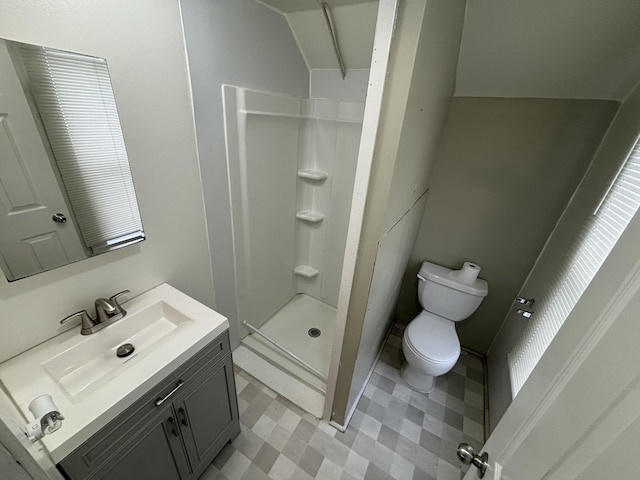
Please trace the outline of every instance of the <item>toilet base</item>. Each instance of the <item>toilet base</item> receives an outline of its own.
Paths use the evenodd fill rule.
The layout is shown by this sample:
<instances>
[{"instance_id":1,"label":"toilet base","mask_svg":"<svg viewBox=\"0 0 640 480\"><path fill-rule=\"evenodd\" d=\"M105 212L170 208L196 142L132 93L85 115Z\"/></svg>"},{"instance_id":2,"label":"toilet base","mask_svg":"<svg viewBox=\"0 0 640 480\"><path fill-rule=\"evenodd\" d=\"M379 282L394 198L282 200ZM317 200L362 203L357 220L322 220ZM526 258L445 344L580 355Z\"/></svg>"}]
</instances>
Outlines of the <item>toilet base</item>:
<instances>
[{"instance_id":1,"label":"toilet base","mask_svg":"<svg viewBox=\"0 0 640 480\"><path fill-rule=\"evenodd\" d=\"M435 376L423 374L414 368L407 362L405 360L400 373L401 378L406 382L409 387L421 393L429 394L435 388L436 378Z\"/></svg>"}]
</instances>

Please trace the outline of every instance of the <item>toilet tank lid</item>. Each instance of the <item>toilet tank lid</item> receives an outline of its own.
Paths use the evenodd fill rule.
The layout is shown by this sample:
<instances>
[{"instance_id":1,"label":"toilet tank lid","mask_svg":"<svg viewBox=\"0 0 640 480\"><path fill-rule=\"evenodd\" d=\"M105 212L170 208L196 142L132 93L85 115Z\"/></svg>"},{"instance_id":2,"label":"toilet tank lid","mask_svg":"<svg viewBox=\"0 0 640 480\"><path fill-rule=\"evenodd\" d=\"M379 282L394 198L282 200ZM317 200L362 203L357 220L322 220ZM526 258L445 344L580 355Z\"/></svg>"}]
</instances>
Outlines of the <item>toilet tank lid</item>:
<instances>
[{"instance_id":1,"label":"toilet tank lid","mask_svg":"<svg viewBox=\"0 0 640 480\"><path fill-rule=\"evenodd\" d=\"M455 279L450 277L449 274L455 270L428 262L423 262L418 274L418 278L427 279L434 282L472 295L485 297L488 293L488 285L487 281L479 278L470 284L462 283Z\"/></svg>"}]
</instances>

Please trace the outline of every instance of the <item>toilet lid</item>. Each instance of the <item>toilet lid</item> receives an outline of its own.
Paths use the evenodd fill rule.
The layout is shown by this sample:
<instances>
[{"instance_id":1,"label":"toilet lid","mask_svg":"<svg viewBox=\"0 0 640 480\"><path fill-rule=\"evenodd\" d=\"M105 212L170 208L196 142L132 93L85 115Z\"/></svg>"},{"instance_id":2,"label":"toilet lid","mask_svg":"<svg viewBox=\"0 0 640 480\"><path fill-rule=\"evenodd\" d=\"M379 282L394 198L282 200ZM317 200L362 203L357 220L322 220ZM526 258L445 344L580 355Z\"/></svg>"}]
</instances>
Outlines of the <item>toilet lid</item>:
<instances>
[{"instance_id":1,"label":"toilet lid","mask_svg":"<svg viewBox=\"0 0 640 480\"><path fill-rule=\"evenodd\" d=\"M453 322L423 310L407 327L406 337L405 339L409 347L418 355L433 363L444 363L455 362L458 358L460 354L460 344Z\"/></svg>"}]
</instances>

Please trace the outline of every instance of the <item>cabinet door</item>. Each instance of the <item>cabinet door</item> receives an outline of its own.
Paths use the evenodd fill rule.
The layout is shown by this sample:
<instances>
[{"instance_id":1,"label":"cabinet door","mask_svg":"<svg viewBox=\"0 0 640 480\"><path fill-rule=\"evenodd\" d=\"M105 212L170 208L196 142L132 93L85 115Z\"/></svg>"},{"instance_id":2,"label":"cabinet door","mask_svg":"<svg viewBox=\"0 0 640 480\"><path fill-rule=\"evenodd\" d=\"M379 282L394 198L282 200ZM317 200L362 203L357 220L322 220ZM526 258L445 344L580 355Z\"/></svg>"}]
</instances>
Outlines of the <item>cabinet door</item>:
<instances>
[{"instance_id":1,"label":"cabinet door","mask_svg":"<svg viewBox=\"0 0 640 480\"><path fill-rule=\"evenodd\" d=\"M183 480L189 478L190 473L180 435L180 430L172 409L167 409L165 414L149 425L135 438L127 446L123 455L112 461L91 478L105 480L121 480L125 479L148 480Z\"/></svg>"},{"instance_id":2,"label":"cabinet door","mask_svg":"<svg viewBox=\"0 0 640 480\"><path fill-rule=\"evenodd\" d=\"M192 469L197 476L215 457L228 441L236 437L239 433L238 411L231 355L222 362L202 374L184 394L181 399L174 402L175 411L179 422L188 456Z\"/></svg>"}]
</instances>

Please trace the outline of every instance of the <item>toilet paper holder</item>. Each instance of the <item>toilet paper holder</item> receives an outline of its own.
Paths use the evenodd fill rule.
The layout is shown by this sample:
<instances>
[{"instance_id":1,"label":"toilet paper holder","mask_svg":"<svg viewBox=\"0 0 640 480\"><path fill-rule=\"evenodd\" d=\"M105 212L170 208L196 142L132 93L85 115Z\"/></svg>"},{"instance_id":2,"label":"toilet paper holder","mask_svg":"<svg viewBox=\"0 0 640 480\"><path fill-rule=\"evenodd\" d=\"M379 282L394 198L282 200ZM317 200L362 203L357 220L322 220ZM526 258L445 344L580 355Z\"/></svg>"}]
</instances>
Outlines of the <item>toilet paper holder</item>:
<instances>
[{"instance_id":1,"label":"toilet paper holder","mask_svg":"<svg viewBox=\"0 0 640 480\"><path fill-rule=\"evenodd\" d=\"M35 420L27 424L26 429L26 434L29 439L34 442L47 434L51 434L61 428L64 417L59 411L50 394L43 394L31 401L28 407L33 415Z\"/></svg>"}]
</instances>

